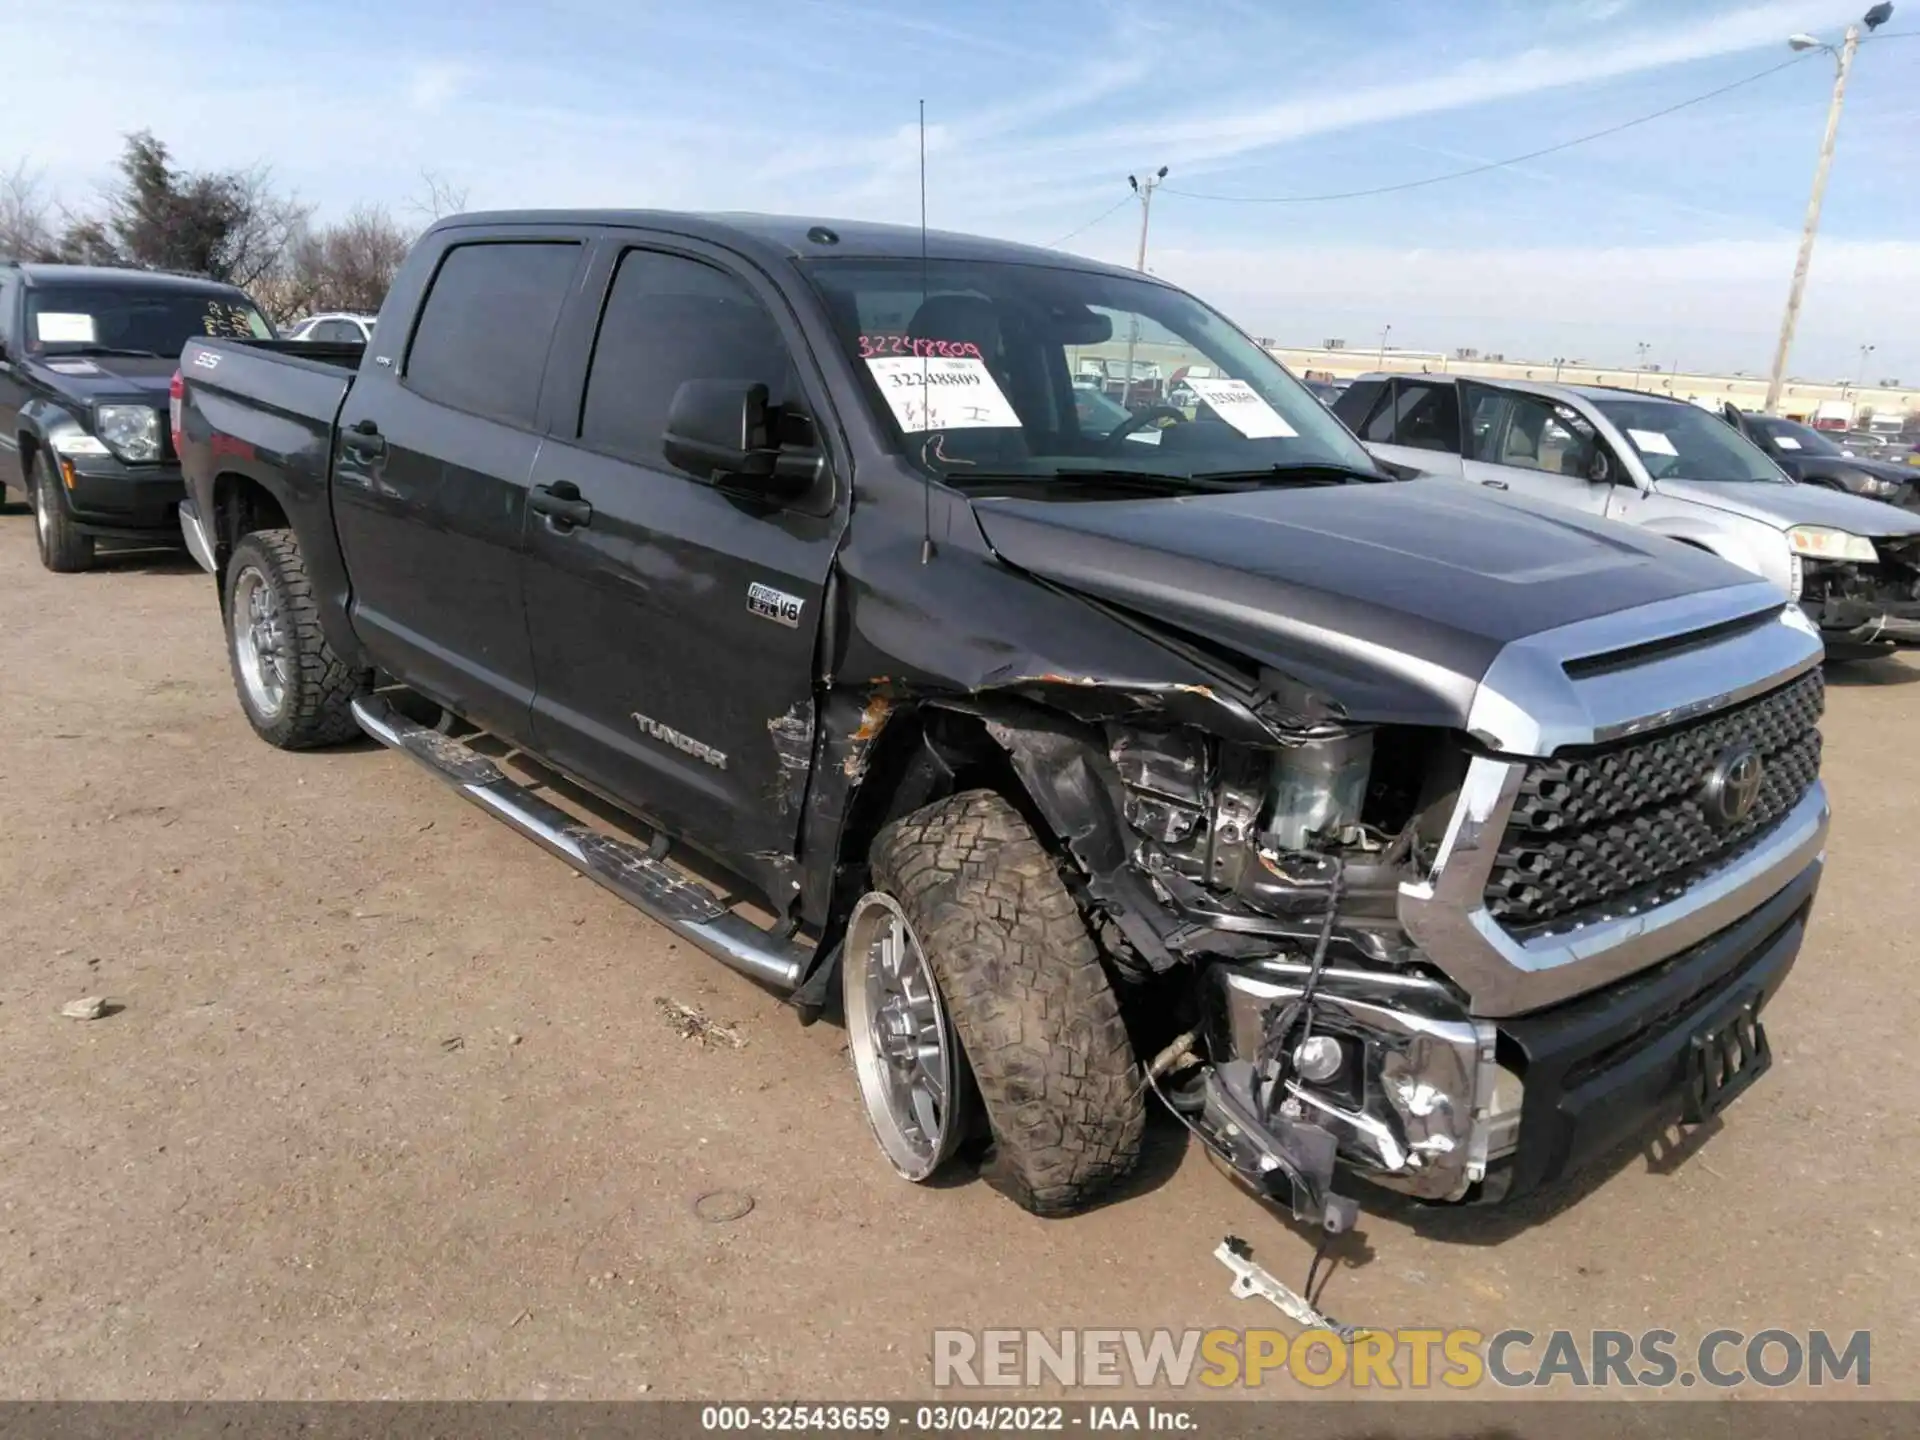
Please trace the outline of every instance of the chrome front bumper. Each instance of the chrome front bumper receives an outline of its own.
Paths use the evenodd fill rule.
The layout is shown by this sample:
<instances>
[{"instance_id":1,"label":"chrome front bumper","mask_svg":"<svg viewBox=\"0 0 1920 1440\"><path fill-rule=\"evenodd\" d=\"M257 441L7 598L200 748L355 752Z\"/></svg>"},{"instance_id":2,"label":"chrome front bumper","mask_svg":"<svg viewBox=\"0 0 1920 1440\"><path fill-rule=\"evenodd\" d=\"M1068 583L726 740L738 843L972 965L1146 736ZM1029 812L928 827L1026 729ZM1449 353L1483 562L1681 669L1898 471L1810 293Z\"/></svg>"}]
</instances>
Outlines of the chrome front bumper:
<instances>
[{"instance_id":1,"label":"chrome front bumper","mask_svg":"<svg viewBox=\"0 0 1920 1440\"><path fill-rule=\"evenodd\" d=\"M178 513L180 527L185 545L194 560L210 574L217 574L217 567L212 539L197 513L197 509L190 498L180 502Z\"/></svg>"},{"instance_id":2,"label":"chrome front bumper","mask_svg":"<svg viewBox=\"0 0 1920 1440\"><path fill-rule=\"evenodd\" d=\"M1289 1077L1281 1097L1260 1093L1270 1112L1277 1101L1283 1118L1317 1126L1332 1135L1342 1162L1382 1186L1428 1200L1458 1201L1485 1175L1489 1164L1516 1148L1523 1091L1519 1078L1497 1064L1495 1026L1467 1015L1457 993L1437 980L1415 975L1332 968L1323 972L1315 992L1313 1034L1336 1039L1343 1048L1342 1072L1334 1084L1311 1084ZM1277 1016L1301 994L1309 969L1302 963L1275 959L1216 964L1207 973L1208 1048L1216 1064L1258 1061Z\"/></svg>"}]
</instances>

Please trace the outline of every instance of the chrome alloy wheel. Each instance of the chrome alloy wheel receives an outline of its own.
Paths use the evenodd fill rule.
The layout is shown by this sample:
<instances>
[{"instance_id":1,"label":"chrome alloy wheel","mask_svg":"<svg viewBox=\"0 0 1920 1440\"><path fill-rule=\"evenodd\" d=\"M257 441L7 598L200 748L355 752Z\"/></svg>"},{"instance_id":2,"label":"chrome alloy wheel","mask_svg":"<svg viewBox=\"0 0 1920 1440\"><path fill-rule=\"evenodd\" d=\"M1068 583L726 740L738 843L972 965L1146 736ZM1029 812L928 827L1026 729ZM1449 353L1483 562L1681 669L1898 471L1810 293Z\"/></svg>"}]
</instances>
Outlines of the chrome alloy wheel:
<instances>
[{"instance_id":1,"label":"chrome alloy wheel","mask_svg":"<svg viewBox=\"0 0 1920 1440\"><path fill-rule=\"evenodd\" d=\"M47 484L42 480L32 485L34 513L37 533L43 552L48 544L52 520L50 507L53 502L49 497Z\"/></svg>"},{"instance_id":2,"label":"chrome alloy wheel","mask_svg":"<svg viewBox=\"0 0 1920 1440\"><path fill-rule=\"evenodd\" d=\"M251 704L263 721L277 719L285 703L292 664L292 647L285 613L275 591L262 571L250 565L235 578L229 619L237 668Z\"/></svg>"},{"instance_id":3,"label":"chrome alloy wheel","mask_svg":"<svg viewBox=\"0 0 1920 1440\"><path fill-rule=\"evenodd\" d=\"M904 912L890 895L873 891L856 903L842 954L842 982L849 1043L871 1129L889 1161L903 1178L916 1182L928 1179L955 1152L965 1128L959 1100L960 1056L931 968Z\"/></svg>"}]
</instances>

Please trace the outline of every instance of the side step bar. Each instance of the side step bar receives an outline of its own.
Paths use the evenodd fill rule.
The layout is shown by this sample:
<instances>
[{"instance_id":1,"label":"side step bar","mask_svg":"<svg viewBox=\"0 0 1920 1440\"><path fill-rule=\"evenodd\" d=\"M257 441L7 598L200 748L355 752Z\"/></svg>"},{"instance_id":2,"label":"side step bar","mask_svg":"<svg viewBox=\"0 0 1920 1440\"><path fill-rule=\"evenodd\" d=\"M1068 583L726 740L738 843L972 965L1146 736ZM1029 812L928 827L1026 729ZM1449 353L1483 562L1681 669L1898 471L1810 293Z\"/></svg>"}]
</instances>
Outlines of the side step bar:
<instances>
[{"instance_id":1,"label":"side step bar","mask_svg":"<svg viewBox=\"0 0 1920 1440\"><path fill-rule=\"evenodd\" d=\"M473 803L554 853L581 873L733 969L786 994L798 987L809 951L781 941L734 913L704 885L672 868L640 846L594 829L509 778L493 761L456 740L403 717L384 696L374 695L355 700L351 708L362 730L380 743L411 756Z\"/></svg>"}]
</instances>

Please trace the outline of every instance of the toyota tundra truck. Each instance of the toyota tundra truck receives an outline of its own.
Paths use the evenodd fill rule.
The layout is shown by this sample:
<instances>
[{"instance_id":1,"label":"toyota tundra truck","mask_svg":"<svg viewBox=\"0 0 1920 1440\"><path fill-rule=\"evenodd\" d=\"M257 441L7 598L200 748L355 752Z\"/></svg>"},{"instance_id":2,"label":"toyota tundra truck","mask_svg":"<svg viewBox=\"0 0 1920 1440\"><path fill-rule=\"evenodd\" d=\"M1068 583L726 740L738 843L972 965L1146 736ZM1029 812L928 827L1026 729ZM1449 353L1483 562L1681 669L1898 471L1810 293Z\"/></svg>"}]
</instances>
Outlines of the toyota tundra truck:
<instances>
[{"instance_id":1,"label":"toyota tundra truck","mask_svg":"<svg viewBox=\"0 0 1920 1440\"><path fill-rule=\"evenodd\" d=\"M1136 1166L1149 1100L1163 1101L1245 1184L1328 1232L1351 1225L1366 1185L1431 1202L1496 1202L1549 1183L1656 1126L1711 1118L1769 1067L1762 1013L1798 955L1825 855L1820 638L1779 589L1697 548L1556 507L1507 503L1443 480L1394 481L1298 382L1219 312L1152 277L994 240L810 219L602 212L477 214L436 223L404 263L363 354L197 339L183 351L178 422L188 544L215 578L241 710L264 741L292 749L369 734L693 944L814 1016L840 1001L858 1096L886 1162L912 1182L965 1162L1033 1213L1084 1208ZM1117 418L1075 405L1074 375L1128 360L1186 369L1189 406L1147 400Z\"/></svg>"}]
</instances>

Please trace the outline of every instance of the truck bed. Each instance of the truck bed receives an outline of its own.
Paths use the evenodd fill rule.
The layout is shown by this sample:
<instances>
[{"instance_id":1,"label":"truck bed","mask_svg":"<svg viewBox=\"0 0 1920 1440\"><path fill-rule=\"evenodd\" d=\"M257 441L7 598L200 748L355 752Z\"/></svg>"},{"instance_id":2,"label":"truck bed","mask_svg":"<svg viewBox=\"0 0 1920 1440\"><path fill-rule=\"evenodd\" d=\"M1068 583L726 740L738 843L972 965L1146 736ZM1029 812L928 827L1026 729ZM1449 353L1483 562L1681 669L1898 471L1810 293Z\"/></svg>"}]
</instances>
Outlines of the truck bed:
<instances>
[{"instance_id":1,"label":"truck bed","mask_svg":"<svg viewBox=\"0 0 1920 1440\"><path fill-rule=\"evenodd\" d=\"M183 410L193 410L201 423L190 426L182 460L189 482L216 457L246 451L288 466L315 469L323 488L334 438L334 428L364 350L364 345L210 339L189 341L182 354Z\"/></svg>"}]
</instances>

